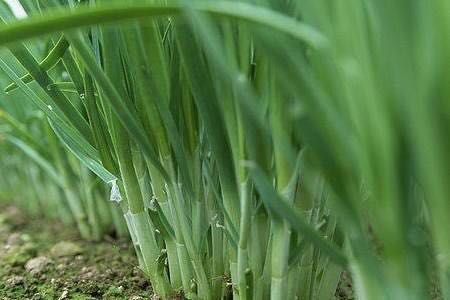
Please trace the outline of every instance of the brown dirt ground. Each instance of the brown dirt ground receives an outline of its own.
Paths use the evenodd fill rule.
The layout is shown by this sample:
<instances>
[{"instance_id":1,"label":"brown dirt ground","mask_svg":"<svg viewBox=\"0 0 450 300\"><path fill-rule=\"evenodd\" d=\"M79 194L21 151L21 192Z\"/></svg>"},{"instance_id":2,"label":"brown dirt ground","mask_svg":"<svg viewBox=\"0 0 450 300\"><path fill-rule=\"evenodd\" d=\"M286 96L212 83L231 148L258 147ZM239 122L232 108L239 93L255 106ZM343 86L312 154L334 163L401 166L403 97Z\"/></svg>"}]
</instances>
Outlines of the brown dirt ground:
<instances>
[{"instance_id":1,"label":"brown dirt ground","mask_svg":"<svg viewBox=\"0 0 450 300\"><path fill-rule=\"evenodd\" d=\"M127 241L122 241L107 237L101 242L90 242L81 240L75 231L68 229L57 222L51 222L26 218L17 208L10 206L0 210L0 300L25 299L73 299L77 300L98 299L129 299L136 300L152 298L151 288L143 273L136 267L137 261ZM69 250L60 250L61 246L68 246Z\"/></svg>"}]
</instances>

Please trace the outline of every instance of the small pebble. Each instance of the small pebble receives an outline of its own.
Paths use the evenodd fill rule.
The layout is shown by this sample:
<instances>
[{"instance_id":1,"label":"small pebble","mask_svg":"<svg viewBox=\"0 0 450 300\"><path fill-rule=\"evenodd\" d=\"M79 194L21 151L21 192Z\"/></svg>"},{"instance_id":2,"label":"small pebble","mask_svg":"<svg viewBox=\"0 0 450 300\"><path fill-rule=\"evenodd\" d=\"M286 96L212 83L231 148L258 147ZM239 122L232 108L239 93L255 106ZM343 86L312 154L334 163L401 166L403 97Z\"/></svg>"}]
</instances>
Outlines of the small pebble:
<instances>
[{"instance_id":1,"label":"small pebble","mask_svg":"<svg viewBox=\"0 0 450 300\"><path fill-rule=\"evenodd\" d=\"M43 271L46 267L48 265L52 262L48 257L44 256L40 256L31 259L27 261L24 268L32 274L37 274Z\"/></svg>"},{"instance_id":2,"label":"small pebble","mask_svg":"<svg viewBox=\"0 0 450 300\"><path fill-rule=\"evenodd\" d=\"M15 275L13 275L7 279L6 278L6 282L5 280L6 285L12 287L20 284L24 282L24 277Z\"/></svg>"},{"instance_id":3,"label":"small pebble","mask_svg":"<svg viewBox=\"0 0 450 300\"><path fill-rule=\"evenodd\" d=\"M61 295L58 299L58 300L62 300L67 298L68 294L68 290L65 289Z\"/></svg>"},{"instance_id":4,"label":"small pebble","mask_svg":"<svg viewBox=\"0 0 450 300\"><path fill-rule=\"evenodd\" d=\"M81 247L78 245L74 243L65 241L62 241L53 246L50 250L51 255L57 257L61 257L74 256L81 253L82 251Z\"/></svg>"},{"instance_id":5,"label":"small pebble","mask_svg":"<svg viewBox=\"0 0 450 300\"><path fill-rule=\"evenodd\" d=\"M20 234L18 233L11 233L13 234L9 235L6 241L6 246L22 245L23 241Z\"/></svg>"}]
</instances>

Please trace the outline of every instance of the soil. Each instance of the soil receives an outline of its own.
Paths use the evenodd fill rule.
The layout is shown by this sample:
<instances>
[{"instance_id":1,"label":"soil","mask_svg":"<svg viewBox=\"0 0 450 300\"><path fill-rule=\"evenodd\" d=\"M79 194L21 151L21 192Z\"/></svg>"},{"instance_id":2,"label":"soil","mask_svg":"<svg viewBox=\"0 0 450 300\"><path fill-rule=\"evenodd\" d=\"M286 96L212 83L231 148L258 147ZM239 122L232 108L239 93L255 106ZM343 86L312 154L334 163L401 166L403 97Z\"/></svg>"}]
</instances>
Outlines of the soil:
<instances>
[{"instance_id":1,"label":"soil","mask_svg":"<svg viewBox=\"0 0 450 300\"><path fill-rule=\"evenodd\" d=\"M0 208L0 300L31 299L35 300L42 299L62 300L67 299L83 300L94 299L129 299L133 300L152 299L152 292L145 275L136 267L137 263L129 242L124 240L120 241L107 236L100 242L90 242L81 240L76 232L55 221L31 219L23 214L14 206Z\"/></svg>"},{"instance_id":2,"label":"soil","mask_svg":"<svg viewBox=\"0 0 450 300\"><path fill-rule=\"evenodd\" d=\"M353 292L352 283L351 277L349 272L345 271L341 274L341 275L334 298L334 300L355 300L356 298Z\"/></svg>"},{"instance_id":3,"label":"soil","mask_svg":"<svg viewBox=\"0 0 450 300\"><path fill-rule=\"evenodd\" d=\"M124 299L131 300L158 299L152 292L147 279L141 270L136 267L138 263L128 240L118 240L106 235L103 240L96 242L82 240L75 230L71 229L56 221L44 220L27 216L14 206L0 207L0 300L26 299L39 300L61 300L70 299L79 300L102 299L115 300ZM333 300L354 300L350 275L345 271L341 277L335 296Z\"/></svg>"}]
</instances>

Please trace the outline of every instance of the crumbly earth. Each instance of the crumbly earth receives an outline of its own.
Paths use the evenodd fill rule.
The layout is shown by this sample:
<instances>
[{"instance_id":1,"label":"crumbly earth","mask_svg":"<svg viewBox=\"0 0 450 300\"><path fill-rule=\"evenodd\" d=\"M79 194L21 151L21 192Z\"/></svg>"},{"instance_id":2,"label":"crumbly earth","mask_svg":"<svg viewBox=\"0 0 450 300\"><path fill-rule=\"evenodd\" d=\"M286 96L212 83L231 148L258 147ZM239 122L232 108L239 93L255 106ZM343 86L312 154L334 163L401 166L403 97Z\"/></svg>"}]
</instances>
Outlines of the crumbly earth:
<instances>
[{"instance_id":1,"label":"crumbly earth","mask_svg":"<svg viewBox=\"0 0 450 300\"><path fill-rule=\"evenodd\" d=\"M75 231L68 229L57 222L51 222L27 218L16 208L11 206L0 208L0 300L30 299L34 300L43 299L61 300L68 299L84 300L97 299L130 299L135 300L152 299L152 292L145 275L136 267L137 261L127 241L119 241L109 237L99 242L90 242L81 240Z\"/></svg>"}]
</instances>

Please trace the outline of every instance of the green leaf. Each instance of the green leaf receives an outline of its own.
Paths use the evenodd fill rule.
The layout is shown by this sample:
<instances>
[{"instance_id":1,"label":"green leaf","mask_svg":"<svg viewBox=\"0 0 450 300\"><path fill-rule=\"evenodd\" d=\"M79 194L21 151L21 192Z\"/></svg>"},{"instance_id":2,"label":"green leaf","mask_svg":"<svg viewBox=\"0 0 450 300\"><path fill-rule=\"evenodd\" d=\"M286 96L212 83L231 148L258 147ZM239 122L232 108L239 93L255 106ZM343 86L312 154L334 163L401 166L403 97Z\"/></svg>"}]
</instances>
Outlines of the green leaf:
<instances>
[{"instance_id":1,"label":"green leaf","mask_svg":"<svg viewBox=\"0 0 450 300\"><path fill-rule=\"evenodd\" d=\"M329 256L332 261L341 266L347 267L348 261L345 255L331 243L320 235L313 226L312 226L305 221L303 216L294 210L290 205L286 204L284 199L279 195L270 183L263 171L259 167L251 165L250 168L250 174L261 197L267 209L277 217L286 220L291 225L292 229L304 235L304 238L308 240L325 254Z\"/></svg>"},{"instance_id":2,"label":"green leaf","mask_svg":"<svg viewBox=\"0 0 450 300\"><path fill-rule=\"evenodd\" d=\"M110 183L117 179L114 175L104 168L99 159L97 151L90 145L82 143L69 133L62 129L62 127L56 122L54 122L49 119L50 124L55 133L63 144L85 165L101 179L106 183Z\"/></svg>"},{"instance_id":3,"label":"green leaf","mask_svg":"<svg viewBox=\"0 0 450 300\"><path fill-rule=\"evenodd\" d=\"M48 71L56 65L69 47L68 41L62 35L56 45L49 52L49 53L39 65L42 71ZM25 83L29 83L33 81L33 76L29 73L28 73L20 78ZM16 83L13 82L5 88L5 92L10 92L18 87Z\"/></svg>"},{"instance_id":4,"label":"green leaf","mask_svg":"<svg viewBox=\"0 0 450 300\"><path fill-rule=\"evenodd\" d=\"M0 28L0 45L3 45L29 38L35 37L40 35L86 26L124 20L138 19L144 17L152 17L174 15L180 14L183 10L183 6L174 2L170 2L166 5L150 4L121 4L99 5L92 8L81 7L70 11L48 11L44 14L40 16L33 16L10 24L4 27ZM222 1L216 1L214 2L200 2L193 5L196 10L210 14L216 17L234 19L246 22L255 26L267 26L280 32L285 33L297 39L306 41L313 46L318 47L324 47L327 43L326 38L314 29L307 25L300 23L294 19L268 9L258 6L246 3Z\"/></svg>"},{"instance_id":5,"label":"green leaf","mask_svg":"<svg viewBox=\"0 0 450 300\"><path fill-rule=\"evenodd\" d=\"M28 146L25 142L19 139L8 134L6 135L6 139L21 150L46 172L50 179L52 179L59 187L63 188L65 187L64 182L61 176L57 171L55 167L48 160L43 157L36 151L32 147Z\"/></svg>"},{"instance_id":6,"label":"green leaf","mask_svg":"<svg viewBox=\"0 0 450 300\"><path fill-rule=\"evenodd\" d=\"M102 91L103 91L106 99L110 104L112 110L118 118L123 126L138 145L141 147L144 154L161 173L167 179L168 175L161 164L154 148L151 144L149 139L142 125L136 117L137 114L134 108L123 101L120 95L104 72L97 63L96 60L89 47L84 40L83 36L79 32L66 35L75 50L79 55L85 66Z\"/></svg>"},{"instance_id":7,"label":"green leaf","mask_svg":"<svg viewBox=\"0 0 450 300\"><path fill-rule=\"evenodd\" d=\"M66 144L73 153L90 169L106 182L109 182L117 178L107 171L99 162L99 158L97 150L75 129L65 120L64 116L59 115L51 106L47 106L45 102L37 96L35 92L23 82L20 79L9 67L0 56L0 68L4 70L8 75L24 92L27 96L26 99L30 101L38 107L49 119L54 129L58 130L59 136Z\"/></svg>"}]
</instances>

